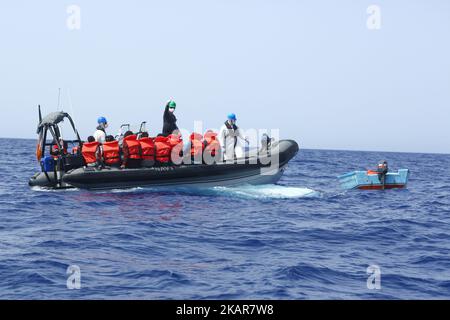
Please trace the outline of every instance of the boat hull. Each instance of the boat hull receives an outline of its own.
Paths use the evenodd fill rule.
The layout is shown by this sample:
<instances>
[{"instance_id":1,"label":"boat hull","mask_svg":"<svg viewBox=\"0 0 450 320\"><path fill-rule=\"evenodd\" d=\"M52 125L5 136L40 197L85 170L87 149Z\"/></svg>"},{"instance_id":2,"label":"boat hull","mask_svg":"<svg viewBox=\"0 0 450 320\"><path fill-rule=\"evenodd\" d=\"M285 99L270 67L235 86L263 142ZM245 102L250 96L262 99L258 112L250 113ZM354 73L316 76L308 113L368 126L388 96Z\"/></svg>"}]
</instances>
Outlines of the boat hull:
<instances>
[{"instance_id":1,"label":"boat hull","mask_svg":"<svg viewBox=\"0 0 450 320\"><path fill-rule=\"evenodd\" d=\"M233 186L243 184L265 184L277 182L281 177L284 167L278 169L270 175L260 175L260 169L250 168L227 168L223 166L213 166L205 168L199 165L192 166L168 167L158 167L146 169L134 169L126 170L114 169L89 172L83 169L78 169L64 176L63 181L67 184L78 188L89 189L107 189L141 187L162 186L175 186L186 187L193 186L200 187L223 186Z\"/></svg>"},{"instance_id":2,"label":"boat hull","mask_svg":"<svg viewBox=\"0 0 450 320\"><path fill-rule=\"evenodd\" d=\"M402 189L407 187L409 176L409 169L401 169L396 172L390 172L386 175L384 184L381 183L378 174L370 174L365 171L358 171L352 172L342 175L338 177L340 183L343 189L375 190L394 189Z\"/></svg>"}]
</instances>

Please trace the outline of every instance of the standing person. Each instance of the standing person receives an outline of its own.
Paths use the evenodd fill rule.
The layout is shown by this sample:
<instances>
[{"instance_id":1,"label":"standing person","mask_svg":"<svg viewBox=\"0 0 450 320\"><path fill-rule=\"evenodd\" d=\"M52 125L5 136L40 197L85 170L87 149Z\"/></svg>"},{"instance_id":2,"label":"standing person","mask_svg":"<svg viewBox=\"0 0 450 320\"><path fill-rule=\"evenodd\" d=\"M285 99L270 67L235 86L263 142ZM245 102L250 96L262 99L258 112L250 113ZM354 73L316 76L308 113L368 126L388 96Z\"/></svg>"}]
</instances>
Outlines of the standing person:
<instances>
[{"instance_id":1,"label":"standing person","mask_svg":"<svg viewBox=\"0 0 450 320\"><path fill-rule=\"evenodd\" d=\"M176 115L175 117L174 112L176 108L176 103L172 100L170 100L166 105L163 118L163 126L162 135L167 136L168 136L173 133L174 130L178 130L178 128L176 124L177 120Z\"/></svg>"},{"instance_id":2,"label":"standing person","mask_svg":"<svg viewBox=\"0 0 450 320\"><path fill-rule=\"evenodd\" d=\"M238 138L248 142L248 140L242 134L241 130L237 127L236 122L237 121L235 113L228 114L227 120L221 128L219 134L219 140L222 147L225 160L231 160L237 157L239 157L243 154L242 147L238 143Z\"/></svg>"},{"instance_id":3,"label":"standing person","mask_svg":"<svg viewBox=\"0 0 450 320\"><path fill-rule=\"evenodd\" d=\"M96 141L102 144L106 142L106 128L108 127L108 123L105 117L99 117L98 120L98 124L97 129L94 134L95 141Z\"/></svg>"}]
</instances>

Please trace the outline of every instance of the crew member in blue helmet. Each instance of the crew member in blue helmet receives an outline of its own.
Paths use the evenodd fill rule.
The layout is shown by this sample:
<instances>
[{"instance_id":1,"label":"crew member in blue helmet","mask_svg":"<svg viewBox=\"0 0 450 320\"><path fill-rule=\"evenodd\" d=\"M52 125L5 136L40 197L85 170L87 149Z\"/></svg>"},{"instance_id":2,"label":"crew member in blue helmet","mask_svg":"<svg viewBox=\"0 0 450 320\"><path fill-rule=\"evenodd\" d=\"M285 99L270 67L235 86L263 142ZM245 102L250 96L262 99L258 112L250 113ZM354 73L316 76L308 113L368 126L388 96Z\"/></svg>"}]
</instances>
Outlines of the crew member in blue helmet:
<instances>
[{"instance_id":1,"label":"crew member in blue helmet","mask_svg":"<svg viewBox=\"0 0 450 320\"><path fill-rule=\"evenodd\" d=\"M108 127L108 123L106 118L102 116L98 118L98 124L97 129L94 134L95 141L96 141L102 144L106 141L106 128Z\"/></svg>"},{"instance_id":2,"label":"crew member in blue helmet","mask_svg":"<svg viewBox=\"0 0 450 320\"><path fill-rule=\"evenodd\" d=\"M242 140L247 141L246 137L244 137L241 131L236 124L237 119L235 113L231 113L227 116L227 120L221 128L219 134L219 140L224 156L224 160L231 160L237 158L242 157L244 153L242 147L239 142L238 138Z\"/></svg>"}]
</instances>

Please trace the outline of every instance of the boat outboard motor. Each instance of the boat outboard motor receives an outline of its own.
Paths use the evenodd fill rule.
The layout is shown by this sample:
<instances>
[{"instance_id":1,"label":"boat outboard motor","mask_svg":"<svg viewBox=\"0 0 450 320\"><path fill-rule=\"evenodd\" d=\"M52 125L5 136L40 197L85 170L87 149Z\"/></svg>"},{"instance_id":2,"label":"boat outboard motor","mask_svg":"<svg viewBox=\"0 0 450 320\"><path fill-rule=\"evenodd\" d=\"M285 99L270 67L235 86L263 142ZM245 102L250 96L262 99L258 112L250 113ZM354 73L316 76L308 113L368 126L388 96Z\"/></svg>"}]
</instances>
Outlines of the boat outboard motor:
<instances>
[{"instance_id":1,"label":"boat outboard motor","mask_svg":"<svg viewBox=\"0 0 450 320\"><path fill-rule=\"evenodd\" d=\"M378 177L380 181L380 182L383 186L383 190L384 189L386 177L387 174L389 169L388 170L388 165L387 161L383 160L384 161L380 161L377 166Z\"/></svg>"},{"instance_id":2,"label":"boat outboard motor","mask_svg":"<svg viewBox=\"0 0 450 320\"><path fill-rule=\"evenodd\" d=\"M383 160L384 161L380 161L377 166L377 170L379 173L383 173L385 174L387 173L389 169L388 170L388 165L387 161Z\"/></svg>"}]
</instances>

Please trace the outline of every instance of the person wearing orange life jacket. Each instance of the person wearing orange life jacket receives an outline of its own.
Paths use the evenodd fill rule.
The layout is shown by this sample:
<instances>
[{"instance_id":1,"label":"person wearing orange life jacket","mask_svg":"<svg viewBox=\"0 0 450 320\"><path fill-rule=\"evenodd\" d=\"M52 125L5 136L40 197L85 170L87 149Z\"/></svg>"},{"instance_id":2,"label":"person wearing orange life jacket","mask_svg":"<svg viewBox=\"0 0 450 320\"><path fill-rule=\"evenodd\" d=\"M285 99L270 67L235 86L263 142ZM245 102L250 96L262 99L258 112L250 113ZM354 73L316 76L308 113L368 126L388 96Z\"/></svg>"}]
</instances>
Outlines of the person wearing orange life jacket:
<instances>
[{"instance_id":1,"label":"person wearing orange life jacket","mask_svg":"<svg viewBox=\"0 0 450 320\"><path fill-rule=\"evenodd\" d=\"M105 143L101 146L103 159L103 163L107 166L116 167L120 167L121 163L120 151L120 147L118 141L116 141L112 135L108 135L105 139Z\"/></svg>"},{"instance_id":2,"label":"person wearing orange life jacket","mask_svg":"<svg viewBox=\"0 0 450 320\"><path fill-rule=\"evenodd\" d=\"M171 149L170 160L172 163L179 164L181 163L183 154L183 142L181 134L178 129L173 132L173 133L167 136Z\"/></svg>"},{"instance_id":3,"label":"person wearing orange life jacket","mask_svg":"<svg viewBox=\"0 0 450 320\"><path fill-rule=\"evenodd\" d=\"M89 136L87 140L89 141L82 144L82 155L84 159L86 166L91 167L96 166L99 164L100 156L100 143L97 142L93 136Z\"/></svg>"},{"instance_id":4,"label":"person wearing orange life jacket","mask_svg":"<svg viewBox=\"0 0 450 320\"><path fill-rule=\"evenodd\" d=\"M221 146L217 137L219 135L211 130L209 130L205 132L203 144L204 144L204 161L209 164L211 164L215 162L215 158L221 159Z\"/></svg>"},{"instance_id":5,"label":"person wearing orange life jacket","mask_svg":"<svg viewBox=\"0 0 450 320\"><path fill-rule=\"evenodd\" d=\"M162 134L157 136L154 140L155 148L156 152L155 154L155 158L158 163L167 164L170 162L171 152L172 148L168 138Z\"/></svg>"},{"instance_id":6,"label":"person wearing orange life jacket","mask_svg":"<svg viewBox=\"0 0 450 320\"><path fill-rule=\"evenodd\" d=\"M121 168L138 168L141 166L142 158L142 152L140 143L137 139L137 136L132 133L131 131L127 131L124 136L122 148L123 152L123 160Z\"/></svg>"},{"instance_id":7,"label":"person wearing orange life jacket","mask_svg":"<svg viewBox=\"0 0 450 320\"><path fill-rule=\"evenodd\" d=\"M185 151L185 153L190 155L191 162L198 163L202 163L203 159L203 149L204 151L203 137L201 134L193 132L190 136L189 142Z\"/></svg>"},{"instance_id":8,"label":"person wearing orange life jacket","mask_svg":"<svg viewBox=\"0 0 450 320\"><path fill-rule=\"evenodd\" d=\"M140 137L139 141L141 146L142 154L142 166L145 167L151 167L154 165L155 161L155 146L154 139L150 137L149 136L148 132L143 132Z\"/></svg>"}]
</instances>

